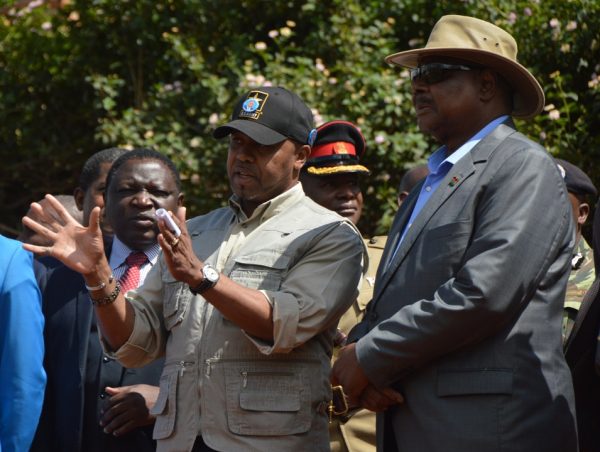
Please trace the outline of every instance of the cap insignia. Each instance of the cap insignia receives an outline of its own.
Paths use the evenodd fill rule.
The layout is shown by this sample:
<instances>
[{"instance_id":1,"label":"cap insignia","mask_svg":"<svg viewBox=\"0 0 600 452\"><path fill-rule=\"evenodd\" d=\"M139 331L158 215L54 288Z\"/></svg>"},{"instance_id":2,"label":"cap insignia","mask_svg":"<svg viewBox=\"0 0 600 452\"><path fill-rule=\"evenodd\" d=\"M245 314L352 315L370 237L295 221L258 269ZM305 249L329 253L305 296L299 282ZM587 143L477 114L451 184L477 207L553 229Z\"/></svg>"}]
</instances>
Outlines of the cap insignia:
<instances>
[{"instance_id":1,"label":"cap insignia","mask_svg":"<svg viewBox=\"0 0 600 452\"><path fill-rule=\"evenodd\" d=\"M252 119L257 120L261 115L267 100L270 94L259 91L251 91L248 95L247 99L243 102L241 111L238 116L239 118Z\"/></svg>"},{"instance_id":2,"label":"cap insignia","mask_svg":"<svg viewBox=\"0 0 600 452\"><path fill-rule=\"evenodd\" d=\"M335 154L349 154L348 150L344 142L338 142L334 144L333 149Z\"/></svg>"}]
</instances>

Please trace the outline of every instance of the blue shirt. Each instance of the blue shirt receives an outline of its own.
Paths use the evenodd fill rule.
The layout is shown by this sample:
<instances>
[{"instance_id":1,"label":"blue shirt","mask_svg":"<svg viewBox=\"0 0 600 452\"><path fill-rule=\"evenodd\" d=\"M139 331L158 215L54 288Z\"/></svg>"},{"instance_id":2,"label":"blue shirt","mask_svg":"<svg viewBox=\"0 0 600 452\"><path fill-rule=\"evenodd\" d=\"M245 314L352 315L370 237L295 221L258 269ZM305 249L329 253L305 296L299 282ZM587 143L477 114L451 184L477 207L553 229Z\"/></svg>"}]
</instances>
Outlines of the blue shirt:
<instances>
[{"instance_id":1,"label":"blue shirt","mask_svg":"<svg viewBox=\"0 0 600 452\"><path fill-rule=\"evenodd\" d=\"M488 135L498 126L508 119L508 115L503 115L493 120L462 145L454 152L446 157L447 149L445 145L436 150L428 159L428 168L430 172L421 188L419 196L409 219L404 228L401 236L391 257L387 263L391 263L403 240L407 232L414 222L420 212L453 166L484 138Z\"/></svg>"},{"instance_id":2,"label":"blue shirt","mask_svg":"<svg viewBox=\"0 0 600 452\"><path fill-rule=\"evenodd\" d=\"M22 248L22 243L0 236L0 452L19 452L29 450L33 439L41 412L46 381L46 374L43 367L44 347L43 329L44 319L41 308L41 296L33 271L33 256Z\"/></svg>"}]
</instances>

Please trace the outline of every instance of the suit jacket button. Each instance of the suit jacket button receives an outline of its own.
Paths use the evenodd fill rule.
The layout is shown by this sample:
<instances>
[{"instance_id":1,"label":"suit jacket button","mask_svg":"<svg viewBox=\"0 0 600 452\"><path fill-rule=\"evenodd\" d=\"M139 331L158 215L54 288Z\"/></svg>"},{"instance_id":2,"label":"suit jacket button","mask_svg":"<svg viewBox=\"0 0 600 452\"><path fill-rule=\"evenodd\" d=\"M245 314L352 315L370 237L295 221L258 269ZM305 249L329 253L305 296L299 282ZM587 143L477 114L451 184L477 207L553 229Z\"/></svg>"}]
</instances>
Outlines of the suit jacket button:
<instances>
[{"instance_id":1,"label":"suit jacket button","mask_svg":"<svg viewBox=\"0 0 600 452\"><path fill-rule=\"evenodd\" d=\"M106 356L103 356L102 361L105 363L109 362L110 360L111 359Z\"/></svg>"},{"instance_id":2,"label":"suit jacket button","mask_svg":"<svg viewBox=\"0 0 600 452\"><path fill-rule=\"evenodd\" d=\"M100 399L104 399L106 396L106 394L105 393L101 393L99 396Z\"/></svg>"}]
</instances>

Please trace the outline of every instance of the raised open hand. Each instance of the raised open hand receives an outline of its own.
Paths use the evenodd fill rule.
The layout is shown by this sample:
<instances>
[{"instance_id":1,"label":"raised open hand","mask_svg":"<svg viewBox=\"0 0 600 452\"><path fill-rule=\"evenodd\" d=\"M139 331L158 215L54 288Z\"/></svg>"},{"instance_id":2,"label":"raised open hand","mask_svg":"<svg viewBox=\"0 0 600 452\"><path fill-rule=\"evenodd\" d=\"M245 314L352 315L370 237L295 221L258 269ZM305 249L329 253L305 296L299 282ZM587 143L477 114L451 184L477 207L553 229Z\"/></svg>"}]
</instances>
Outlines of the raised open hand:
<instances>
[{"instance_id":1,"label":"raised open hand","mask_svg":"<svg viewBox=\"0 0 600 452\"><path fill-rule=\"evenodd\" d=\"M35 202L31 204L31 208L39 222L27 216L22 219L23 224L48 239L51 245L46 246L40 246L29 244L22 244L25 249L39 255L54 257L73 270L85 275L94 273L98 265L104 258L104 247L102 235L99 225L100 207L95 207L90 214L90 227L84 227L73 218L56 198L49 194L45 197L48 201L48 205L44 207Z\"/></svg>"}]
</instances>

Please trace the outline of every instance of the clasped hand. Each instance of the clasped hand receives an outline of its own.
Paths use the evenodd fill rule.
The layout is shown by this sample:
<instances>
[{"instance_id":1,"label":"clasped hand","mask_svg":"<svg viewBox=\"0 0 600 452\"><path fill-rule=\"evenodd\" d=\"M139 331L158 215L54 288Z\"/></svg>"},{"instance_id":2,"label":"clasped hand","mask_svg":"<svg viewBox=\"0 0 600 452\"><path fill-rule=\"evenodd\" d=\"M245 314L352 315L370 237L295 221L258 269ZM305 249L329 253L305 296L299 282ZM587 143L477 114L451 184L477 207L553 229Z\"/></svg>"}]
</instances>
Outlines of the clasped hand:
<instances>
[{"instance_id":1,"label":"clasped hand","mask_svg":"<svg viewBox=\"0 0 600 452\"><path fill-rule=\"evenodd\" d=\"M152 424L155 418L149 413L158 398L159 388L154 386L139 384L135 385L113 388L109 387L105 388L105 392L109 396L106 405L101 414L100 426L104 427L104 432L116 436L121 436L138 427Z\"/></svg>"},{"instance_id":2,"label":"clasped hand","mask_svg":"<svg viewBox=\"0 0 600 452\"><path fill-rule=\"evenodd\" d=\"M403 396L397 391L391 388L384 388L380 389L371 384L359 363L356 354L356 343L345 346L341 349L332 369L331 379L332 385L341 385L348 399L348 403L350 407L362 407L372 411L379 412L384 411L390 407L404 402Z\"/></svg>"}]
</instances>

